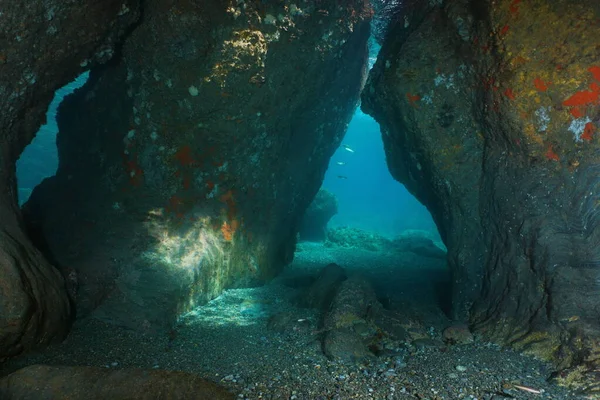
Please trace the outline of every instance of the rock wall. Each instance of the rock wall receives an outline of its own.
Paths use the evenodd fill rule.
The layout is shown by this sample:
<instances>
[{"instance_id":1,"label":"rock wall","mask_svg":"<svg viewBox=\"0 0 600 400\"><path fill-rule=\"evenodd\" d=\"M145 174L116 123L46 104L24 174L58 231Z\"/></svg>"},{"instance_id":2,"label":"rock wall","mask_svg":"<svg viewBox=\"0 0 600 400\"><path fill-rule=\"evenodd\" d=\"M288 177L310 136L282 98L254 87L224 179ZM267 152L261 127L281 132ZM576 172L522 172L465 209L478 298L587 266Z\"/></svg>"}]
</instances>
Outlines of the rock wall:
<instances>
[{"instance_id":1,"label":"rock wall","mask_svg":"<svg viewBox=\"0 0 600 400\"><path fill-rule=\"evenodd\" d=\"M600 5L568 0L550 1L534 0L468 1L458 0L442 2L408 1L384 45L363 94L363 109L380 122L391 172L430 209L448 248L453 277L453 309L456 318L470 317L472 325L486 337L554 360L562 368L578 366L578 374L592 376L600 361L600 282L598 169L600 114L600 49L597 42L600 32Z\"/></svg>"},{"instance_id":2,"label":"rock wall","mask_svg":"<svg viewBox=\"0 0 600 400\"><path fill-rule=\"evenodd\" d=\"M33 138L38 128L44 121L46 111L56 89L66 84L85 68L108 60L114 52L114 43L137 18L137 1L42 1L35 0L24 2L4 2L0 15L0 189L0 277L0 360L36 346L65 336L71 311L63 279L60 273L48 263L25 235L17 201L15 175L15 163L24 148Z\"/></svg>"},{"instance_id":3,"label":"rock wall","mask_svg":"<svg viewBox=\"0 0 600 400\"><path fill-rule=\"evenodd\" d=\"M63 270L77 274L76 302L79 315L93 315L104 320L135 328L150 329L170 326L181 313L218 295L226 287L254 284L274 275L292 258L300 218L320 186L329 159L342 138L365 79L370 12L365 1L272 3L260 1L186 1L150 0L145 2L142 20L123 45L118 60L105 68L93 69L87 86L64 102L59 111L59 173L36 189L25 207L30 229Z\"/></svg>"}]
</instances>

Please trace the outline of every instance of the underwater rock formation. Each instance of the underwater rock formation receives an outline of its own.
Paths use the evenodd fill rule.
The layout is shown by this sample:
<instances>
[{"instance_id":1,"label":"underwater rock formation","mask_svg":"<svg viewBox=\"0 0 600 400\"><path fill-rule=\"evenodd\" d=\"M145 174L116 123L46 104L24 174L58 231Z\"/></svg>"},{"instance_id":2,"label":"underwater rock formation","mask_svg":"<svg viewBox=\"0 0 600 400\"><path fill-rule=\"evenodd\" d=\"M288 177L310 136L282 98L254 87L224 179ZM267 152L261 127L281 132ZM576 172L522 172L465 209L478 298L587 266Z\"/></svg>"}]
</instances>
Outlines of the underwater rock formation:
<instances>
[{"instance_id":1,"label":"underwater rock formation","mask_svg":"<svg viewBox=\"0 0 600 400\"><path fill-rule=\"evenodd\" d=\"M471 325L485 337L554 360L561 369L581 364L584 374L598 368L600 360L600 229L598 164L599 160L600 70L598 43L600 4L570 0L522 2L518 0L479 2L458 0L445 2L407 1L403 16L387 37L363 94L362 109L380 121L390 172L430 209L447 247L453 276L453 310L456 318L470 317Z\"/></svg>"},{"instance_id":2,"label":"underwater rock formation","mask_svg":"<svg viewBox=\"0 0 600 400\"><path fill-rule=\"evenodd\" d=\"M324 189L321 188L309 206L301 222L299 233L300 240L315 241L324 241L327 236L327 225L329 221L337 212L337 200L334 194Z\"/></svg>"},{"instance_id":3,"label":"underwater rock formation","mask_svg":"<svg viewBox=\"0 0 600 400\"><path fill-rule=\"evenodd\" d=\"M333 298L329 309L325 314L323 320L323 351L329 358L348 363L352 363L371 358L374 356L368 348L369 339L375 336L377 329L372 320L382 312L382 308L370 283L360 276L352 276L341 283Z\"/></svg>"},{"instance_id":4,"label":"underwater rock formation","mask_svg":"<svg viewBox=\"0 0 600 400\"><path fill-rule=\"evenodd\" d=\"M143 17L122 46L118 59L108 67L92 70L88 84L62 104L58 116L60 165L56 176L38 187L25 207L31 229L61 266L75 269L79 280L76 303L79 315L93 315L106 321L136 328L169 327L181 313L218 295L225 288L255 283L276 274L292 257L300 219L319 188L329 159L340 142L355 106L366 74L370 11L363 0L290 5L279 2L211 0L201 3L152 0L145 2Z\"/></svg>"},{"instance_id":5,"label":"underwater rock formation","mask_svg":"<svg viewBox=\"0 0 600 400\"><path fill-rule=\"evenodd\" d=\"M93 400L116 399L125 399L138 400L163 398L176 399L204 399L227 400L232 399L236 397L216 384L193 374L179 371L143 370L127 368L123 369L110 369L95 367L81 367L34 365L19 370L8 376L0 379L0 398L5 399L36 400L85 399Z\"/></svg>"},{"instance_id":6,"label":"underwater rock formation","mask_svg":"<svg viewBox=\"0 0 600 400\"><path fill-rule=\"evenodd\" d=\"M382 251L391 248L391 241L380 234L363 230L359 228L344 226L328 229L327 234L327 241L325 242L325 246L332 247L336 246L350 248L359 248L371 251Z\"/></svg>"},{"instance_id":7,"label":"underwater rock formation","mask_svg":"<svg viewBox=\"0 0 600 400\"><path fill-rule=\"evenodd\" d=\"M404 235L393 240L392 245L396 251L409 252L425 257L437 258L445 260L447 256L447 252L437 246L432 239L422 236L412 236Z\"/></svg>"},{"instance_id":8,"label":"underwater rock formation","mask_svg":"<svg viewBox=\"0 0 600 400\"><path fill-rule=\"evenodd\" d=\"M63 277L41 254L25 235L18 205L15 171L16 160L44 121L47 108L56 90L75 78L83 69L108 60L114 52L114 45L127 28L138 18L136 0L82 1L76 2L40 1L24 1L4 2L0 16L0 188L0 293L0 359L63 337L66 333L71 312Z\"/></svg>"},{"instance_id":9,"label":"underwater rock formation","mask_svg":"<svg viewBox=\"0 0 600 400\"><path fill-rule=\"evenodd\" d=\"M341 283L347 278L346 273L342 267L334 263L330 263L323 268L319 273L316 279L302 294L298 300L298 304L303 307L308 307L317 308L324 311L328 309Z\"/></svg>"}]
</instances>

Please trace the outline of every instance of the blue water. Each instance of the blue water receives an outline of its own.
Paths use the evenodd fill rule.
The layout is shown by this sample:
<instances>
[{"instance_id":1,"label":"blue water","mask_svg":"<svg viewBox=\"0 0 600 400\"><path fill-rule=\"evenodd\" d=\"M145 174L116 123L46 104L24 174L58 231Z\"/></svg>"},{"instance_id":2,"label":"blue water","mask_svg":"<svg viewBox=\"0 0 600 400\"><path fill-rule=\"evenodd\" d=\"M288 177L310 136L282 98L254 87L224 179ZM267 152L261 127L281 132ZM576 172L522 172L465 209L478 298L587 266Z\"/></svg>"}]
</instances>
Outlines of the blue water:
<instances>
[{"instance_id":1,"label":"blue water","mask_svg":"<svg viewBox=\"0 0 600 400\"><path fill-rule=\"evenodd\" d=\"M48 109L46 116L46 123L40 128L32 142L24 150L16 164L18 188L18 198L20 206L27 201L33 189L46 178L55 175L58 167L58 156L56 144L56 137L58 130L56 119L57 110L59 105L65 97L81 86L87 81L89 73L85 72L72 82L57 91Z\"/></svg>"},{"instance_id":2,"label":"blue water","mask_svg":"<svg viewBox=\"0 0 600 400\"><path fill-rule=\"evenodd\" d=\"M437 237L437 229L428 210L409 193L406 188L392 177L387 166L379 125L374 119L357 109L349 125L343 144L348 145L354 152L349 152L342 146L336 151L331 160L322 187L333 193L338 198L338 214L330 221L329 226L351 226L375 232L392 238L408 229L427 230ZM337 165L341 161L346 165Z\"/></svg>"},{"instance_id":3,"label":"blue water","mask_svg":"<svg viewBox=\"0 0 600 400\"><path fill-rule=\"evenodd\" d=\"M423 230L431 232L432 236L439 239L437 228L428 210L410 194L406 188L392 177L387 167L379 123L358 108L349 125L343 144L348 145L355 153L348 152L342 145L336 152L330 162L322 187L333 193L338 198L338 214L330 220L329 227L350 226L378 233L393 238L406 230L413 229ZM374 66L380 47L372 37L369 43L369 69ZM345 164L338 166L338 161Z\"/></svg>"}]
</instances>

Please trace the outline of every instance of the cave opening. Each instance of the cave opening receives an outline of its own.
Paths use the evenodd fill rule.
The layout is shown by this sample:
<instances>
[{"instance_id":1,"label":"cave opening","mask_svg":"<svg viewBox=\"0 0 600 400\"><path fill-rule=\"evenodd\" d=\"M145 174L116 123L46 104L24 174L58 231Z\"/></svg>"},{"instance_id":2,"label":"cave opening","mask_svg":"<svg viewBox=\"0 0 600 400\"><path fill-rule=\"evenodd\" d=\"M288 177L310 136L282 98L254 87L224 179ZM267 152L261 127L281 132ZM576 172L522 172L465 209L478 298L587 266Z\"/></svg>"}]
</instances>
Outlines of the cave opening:
<instances>
[{"instance_id":1,"label":"cave opening","mask_svg":"<svg viewBox=\"0 0 600 400\"><path fill-rule=\"evenodd\" d=\"M35 187L41 183L44 179L55 175L59 164L58 153L56 143L56 137L59 130L56 119L59 107L64 98L85 84L89 76L89 72L86 71L71 82L55 91L54 97L48 108L46 115L46 123L40 127L32 142L24 149L16 163L16 168L18 191L18 201L19 205L23 205L29 198Z\"/></svg>"},{"instance_id":2,"label":"cave opening","mask_svg":"<svg viewBox=\"0 0 600 400\"><path fill-rule=\"evenodd\" d=\"M11 185L0 196L0 391L24 389L38 399L42 390L98 392L97 398L142 398L149 390L186 391L180 398L203 398L195 387L218 384L218 399L434 398L574 398L571 393L598 392L598 277L595 181L598 160L597 121L600 74L591 29L599 11L571 0L559 0L549 8L540 3L502 0L474 9L468 1L371 0L376 20L368 1L320 2L210 1L203 7L176 1L131 2L108 5L84 1L53 8L51 0L38 7L6 7L6 37L14 39L7 54L0 54L3 106L0 176ZM94 69L96 77L66 100L59 110L59 160L57 173L39 185L26 166L57 163L31 151L21 159L20 203L33 191L20 213L14 206L14 166L20 133L33 138L54 88L84 65ZM299 224L324 179L330 199L337 195L338 213L318 240L297 240ZM378 2L393 25L362 93L369 27L377 28ZM431 210L448 251L447 255L428 213L387 172L379 137L379 126L354 107L360 98L363 110L381 124L390 172ZM31 351L66 338L70 338L37 354ZM139 385L139 376L153 378L147 386ZM562 46L547 46L549 36ZM48 243L36 244L34 233ZM525 353L500 348L491 342Z\"/></svg>"},{"instance_id":3,"label":"cave opening","mask_svg":"<svg viewBox=\"0 0 600 400\"><path fill-rule=\"evenodd\" d=\"M373 287L380 303L388 310L410 310L411 317L420 320L428 326L443 329L451 315L451 276L446 260L447 251L429 210L410 193L406 187L392 176L388 167L380 124L358 106L350 121L340 146L331 157L321 188L306 213L300 229L298 249L291 267L285 271L293 285L309 281L325 264L313 261L325 259L329 263L340 265L347 273L363 275ZM369 70L373 67L380 49L375 37L369 39Z\"/></svg>"},{"instance_id":4,"label":"cave opening","mask_svg":"<svg viewBox=\"0 0 600 400\"><path fill-rule=\"evenodd\" d=\"M371 284L379 302L390 314L401 309L404 317L418 320L431 329L440 331L450 323L451 307L451 278L446 259L446 250L431 214L403 185L392 177L388 168L379 125L374 119L357 108L341 145L332 157L321 188L305 215L293 264L283 272L293 286L311 283L327 264L338 264L347 276L360 275Z\"/></svg>"}]
</instances>

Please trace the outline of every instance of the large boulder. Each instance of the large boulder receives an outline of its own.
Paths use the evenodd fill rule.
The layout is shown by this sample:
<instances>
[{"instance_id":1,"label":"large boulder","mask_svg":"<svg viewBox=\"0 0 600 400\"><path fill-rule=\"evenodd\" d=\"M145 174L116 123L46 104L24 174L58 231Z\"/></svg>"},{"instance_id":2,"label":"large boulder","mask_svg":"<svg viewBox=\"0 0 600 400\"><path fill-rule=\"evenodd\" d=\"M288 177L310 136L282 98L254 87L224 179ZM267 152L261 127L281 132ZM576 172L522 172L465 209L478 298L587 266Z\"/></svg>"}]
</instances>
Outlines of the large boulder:
<instances>
[{"instance_id":1,"label":"large boulder","mask_svg":"<svg viewBox=\"0 0 600 400\"><path fill-rule=\"evenodd\" d=\"M355 275L342 282L335 294L328 309L323 318L323 328L321 329L324 333L322 340L323 352L329 358L347 363L354 363L375 356L369 349L369 343L377 333L377 328L373 321L381 314L383 310L370 283L362 277Z\"/></svg>"},{"instance_id":2,"label":"large boulder","mask_svg":"<svg viewBox=\"0 0 600 400\"><path fill-rule=\"evenodd\" d=\"M60 166L56 175L37 188L24 208L31 229L63 269L73 268L78 277L77 310L80 316L92 314L103 320L138 329L168 328L181 313L218 295L224 288L252 284L274 276L292 257L300 219L319 188L331 155L338 146L357 103L366 72L370 12L364 1L287 4L283 2L209 0L204 2L151 0L144 3L144 16L120 49L119 59L106 68L92 70L88 84L64 102L58 114Z\"/></svg>"},{"instance_id":3,"label":"large boulder","mask_svg":"<svg viewBox=\"0 0 600 400\"><path fill-rule=\"evenodd\" d=\"M330 263L321 270L315 280L301 295L298 300L299 305L304 307L315 308L323 311L327 310L340 285L346 278L346 273L342 267L334 263Z\"/></svg>"},{"instance_id":4,"label":"large boulder","mask_svg":"<svg viewBox=\"0 0 600 400\"><path fill-rule=\"evenodd\" d=\"M227 400L236 398L235 396L216 384L201 378L194 374L178 371L149 370L133 369L110 369L95 367L79 367L34 365L19 370L5 377L0 380L0 398L7 400L88 400L120 399L137 400L170 399Z\"/></svg>"},{"instance_id":5,"label":"large boulder","mask_svg":"<svg viewBox=\"0 0 600 400\"><path fill-rule=\"evenodd\" d=\"M128 28L138 17L138 0L75 1L3 1L0 16L0 253L0 360L62 337L67 333L71 311L63 277L32 244L24 232L16 192L15 163L24 148L33 138L38 128L44 121L46 111L55 91L73 79L86 68L108 60L115 53L115 45Z\"/></svg>"},{"instance_id":6,"label":"large boulder","mask_svg":"<svg viewBox=\"0 0 600 400\"><path fill-rule=\"evenodd\" d=\"M362 109L380 121L390 172L430 209L449 252L448 257L453 276L453 316L469 320L478 332L486 337L551 359L564 368L581 364L585 373L597 370L600 363L600 274L599 183L598 179L600 71L598 47L600 3L571 0L481 1L456 0L443 2L413 1L404 3L384 44L363 94Z\"/></svg>"}]
</instances>

